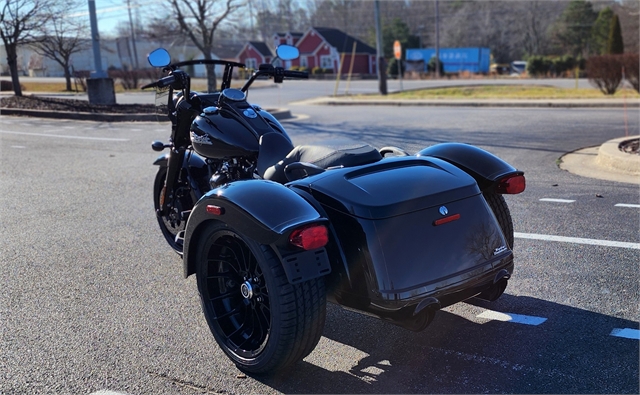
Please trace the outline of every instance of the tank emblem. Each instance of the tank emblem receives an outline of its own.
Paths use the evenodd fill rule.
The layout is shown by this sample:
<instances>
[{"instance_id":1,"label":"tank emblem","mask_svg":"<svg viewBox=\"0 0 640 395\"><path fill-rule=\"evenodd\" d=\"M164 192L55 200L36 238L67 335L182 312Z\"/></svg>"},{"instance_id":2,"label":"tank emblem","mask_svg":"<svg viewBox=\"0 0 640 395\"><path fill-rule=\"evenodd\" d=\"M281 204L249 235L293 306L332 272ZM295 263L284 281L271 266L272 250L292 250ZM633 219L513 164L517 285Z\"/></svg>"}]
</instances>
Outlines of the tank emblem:
<instances>
[{"instance_id":1,"label":"tank emblem","mask_svg":"<svg viewBox=\"0 0 640 395\"><path fill-rule=\"evenodd\" d=\"M251 108L248 108L242 113L246 116L244 117L250 118L252 119L257 117L257 113Z\"/></svg>"},{"instance_id":2,"label":"tank emblem","mask_svg":"<svg viewBox=\"0 0 640 395\"><path fill-rule=\"evenodd\" d=\"M193 132L191 132L191 142L196 143L204 145L213 145L211 141L207 135L198 135Z\"/></svg>"},{"instance_id":3,"label":"tank emblem","mask_svg":"<svg viewBox=\"0 0 640 395\"><path fill-rule=\"evenodd\" d=\"M448 213L448 208L447 210L446 206L441 206L439 209L439 213L444 216L446 216Z\"/></svg>"}]
</instances>

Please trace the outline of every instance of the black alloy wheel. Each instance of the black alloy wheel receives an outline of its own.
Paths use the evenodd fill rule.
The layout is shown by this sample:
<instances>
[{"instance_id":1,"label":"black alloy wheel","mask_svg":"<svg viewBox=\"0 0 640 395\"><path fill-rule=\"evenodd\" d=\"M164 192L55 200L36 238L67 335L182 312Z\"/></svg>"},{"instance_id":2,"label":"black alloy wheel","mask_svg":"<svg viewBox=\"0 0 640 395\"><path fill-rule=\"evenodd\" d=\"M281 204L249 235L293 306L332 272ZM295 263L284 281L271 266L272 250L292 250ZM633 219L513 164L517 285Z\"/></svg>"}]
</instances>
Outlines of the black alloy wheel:
<instances>
[{"instance_id":1,"label":"black alloy wheel","mask_svg":"<svg viewBox=\"0 0 640 395\"><path fill-rule=\"evenodd\" d=\"M222 223L217 222L209 225L198 238L197 255L197 282L204 314L214 338L225 353L243 371L260 374L275 372L303 358L313 350L321 337L326 314L326 298L323 279L316 279L293 285L289 284L280 262L270 247L261 245L245 237Z\"/></svg>"}]
</instances>

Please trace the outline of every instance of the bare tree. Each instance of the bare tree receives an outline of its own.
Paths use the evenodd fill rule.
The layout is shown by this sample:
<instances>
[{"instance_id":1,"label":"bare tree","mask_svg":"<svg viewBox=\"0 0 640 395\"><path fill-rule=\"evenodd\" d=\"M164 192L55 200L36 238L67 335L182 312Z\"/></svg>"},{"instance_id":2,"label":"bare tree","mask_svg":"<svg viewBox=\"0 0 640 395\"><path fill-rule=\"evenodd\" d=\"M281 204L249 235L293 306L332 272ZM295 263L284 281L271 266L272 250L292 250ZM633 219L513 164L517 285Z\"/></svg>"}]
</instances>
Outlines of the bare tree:
<instances>
[{"instance_id":1,"label":"bare tree","mask_svg":"<svg viewBox=\"0 0 640 395\"><path fill-rule=\"evenodd\" d=\"M15 96L22 96L22 91L19 80L17 58L18 60L17 50L19 45L25 44L36 41L36 34L49 19L48 7L51 2L50 0L4 0L0 15L0 35L4 44L7 56L7 60L11 76Z\"/></svg>"},{"instance_id":2,"label":"bare tree","mask_svg":"<svg viewBox=\"0 0 640 395\"><path fill-rule=\"evenodd\" d=\"M176 19L181 29L191 40L198 49L202 52L205 59L212 60L212 52L214 45L214 34L222 22L232 13L244 5L235 0L169 0L171 5ZM212 65L206 65L207 75L207 87L209 91L216 91L216 82L215 67Z\"/></svg>"},{"instance_id":3,"label":"bare tree","mask_svg":"<svg viewBox=\"0 0 640 395\"><path fill-rule=\"evenodd\" d=\"M35 52L56 62L63 68L67 91L71 91L71 56L75 53L82 51L90 47L91 42L85 38L89 35L87 25L85 21L67 17L72 10L79 8L79 1L73 2L58 3L49 10L50 16L49 22L41 27L42 38L34 43Z\"/></svg>"}]
</instances>

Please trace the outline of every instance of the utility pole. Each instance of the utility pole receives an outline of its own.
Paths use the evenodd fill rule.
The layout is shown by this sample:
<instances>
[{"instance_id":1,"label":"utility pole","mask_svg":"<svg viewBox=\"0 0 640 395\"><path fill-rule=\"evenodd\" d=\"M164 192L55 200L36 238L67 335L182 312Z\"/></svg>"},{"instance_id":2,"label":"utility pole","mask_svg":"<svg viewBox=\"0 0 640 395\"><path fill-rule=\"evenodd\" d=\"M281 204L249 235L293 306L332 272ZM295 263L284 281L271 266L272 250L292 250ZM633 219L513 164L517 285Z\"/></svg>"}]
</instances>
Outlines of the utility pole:
<instances>
[{"instance_id":1,"label":"utility pole","mask_svg":"<svg viewBox=\"0 0 640 395\"><path fill-rule=\"evenodd\" d=\"M99 36L97 24L96 10L95 5L95 0L88 0L89 13L90 17L90 22L92 43L94 58L94 64L95 70L91 74L91 78L104 78L107 76L102 67L99 40Z\"/></svg>"},{"instance_id":2,"label":"utility pole","mask_svg":"<svg viewBox=\"0 0 640 395\"><path fill-rule=\"evenodd\" d=\"M139 68L137 51L135 33L132 17L130 0L127 0L127 5L129 18L130 26L130 31L133 49L134 62L135 69Z\"/></svg>"},{"instance_id":3,"label":"utility pole","mask_svg":"<svg viewBox=\"0 0 640 395\"><path fill-rule=\"evenodd\" d=\"M94 57L95 71L91 71L90 78L86 79L87 85L88 100L90 104L111 105L116 103L113 79L108 78L107 74L102 68L97 20L95 4L95 0L88 0L89 13Z\"/></svg>"},{"instance_id":4,"label":"utility pole","mask_svg":"<svg viewBox=\"0 0 640 395\"><path fill-rule=\"evenodd\" d=\"M440 78L440 65L439 52L440 54L439 47L439 1L437 0L435 2L435 17L436 35L435 56L436 56L435 67L436 68L435 72L436 78Z\"/></svg>"},{"instance_id":5,"label":"utility pole","mask_svg":"<svg viewBox=\"0 0 640 395\"><path fill-rule=\"evenodd\" d=\"M374 7L375 20L376 32L376 45L377 71L379 86L379 92L383 95L387 95L387 88L386 71L385 64L382 47L382 33L380 17L379 0L375 0Z\"/></svg>"}]
</instances>

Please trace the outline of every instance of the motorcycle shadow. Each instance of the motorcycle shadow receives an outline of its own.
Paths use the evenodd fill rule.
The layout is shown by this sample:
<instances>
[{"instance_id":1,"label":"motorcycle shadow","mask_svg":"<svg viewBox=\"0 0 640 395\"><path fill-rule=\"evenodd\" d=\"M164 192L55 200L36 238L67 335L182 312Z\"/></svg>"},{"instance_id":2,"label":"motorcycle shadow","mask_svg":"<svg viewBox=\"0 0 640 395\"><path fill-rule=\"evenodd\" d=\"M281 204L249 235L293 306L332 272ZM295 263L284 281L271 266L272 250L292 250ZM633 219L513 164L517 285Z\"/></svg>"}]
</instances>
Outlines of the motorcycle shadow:
<instances>
[{"instance_id":1,"label":"motorcycle shadow","mask_svg":"<svg viewBox=\"0 0 640 395\"><path fill-rule=\"evenodd\" d=\"M615 328L639 328L636 322L530 297L504 294L497 302L489 303L475 299L438 312L433 323L424 332L414 333L377 319L348 311L329 304L323 337L315 350L302 362L275 376L255 379L283 393L513 393L571 392L575 393L638 392L639 353L636 340L609 336ZM476 315L486 310L547 318L540 326L479 319L472 321L461 316Z\"/></svg>"}]
</instances>

